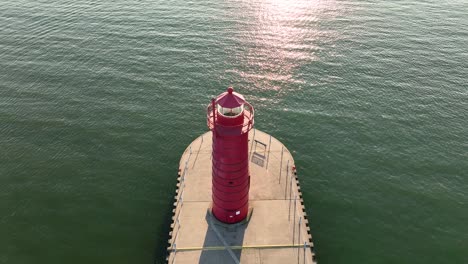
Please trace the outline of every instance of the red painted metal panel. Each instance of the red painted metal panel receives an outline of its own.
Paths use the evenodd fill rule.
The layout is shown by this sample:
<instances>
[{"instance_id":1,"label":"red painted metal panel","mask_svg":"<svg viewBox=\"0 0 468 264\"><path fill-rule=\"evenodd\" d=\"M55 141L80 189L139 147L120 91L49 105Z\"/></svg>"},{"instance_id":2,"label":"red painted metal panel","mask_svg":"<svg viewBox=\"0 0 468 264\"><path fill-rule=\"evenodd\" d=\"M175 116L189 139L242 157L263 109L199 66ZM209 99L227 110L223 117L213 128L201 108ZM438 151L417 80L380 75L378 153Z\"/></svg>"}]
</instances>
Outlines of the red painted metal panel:
<instances>
[{"instance_id":1,"label":"red painted metal panel","mask_svg":"<svg viewBox=\"0 0 468 264\"><path fill-rule=\"evenodd\" d=\"M212 159L212 189L213 195L212 214L219 220L225 223L236 223L242 221L248 215L248 201L250 184L250 180L248 156L248 133L253 126L254 120L254 110L252 106L246 102L242 95L233 92L233 88L230 88L210 104L207 109L207 124L213 134ZM237 116L225 116L216 110L218 105L224 108L230 108L233 101L239 102L243 103L243 111ZM225 105L228 101L232 102L228 105ZM225 100L218 100L223 97Z\"/></svg>"}]
</instances>

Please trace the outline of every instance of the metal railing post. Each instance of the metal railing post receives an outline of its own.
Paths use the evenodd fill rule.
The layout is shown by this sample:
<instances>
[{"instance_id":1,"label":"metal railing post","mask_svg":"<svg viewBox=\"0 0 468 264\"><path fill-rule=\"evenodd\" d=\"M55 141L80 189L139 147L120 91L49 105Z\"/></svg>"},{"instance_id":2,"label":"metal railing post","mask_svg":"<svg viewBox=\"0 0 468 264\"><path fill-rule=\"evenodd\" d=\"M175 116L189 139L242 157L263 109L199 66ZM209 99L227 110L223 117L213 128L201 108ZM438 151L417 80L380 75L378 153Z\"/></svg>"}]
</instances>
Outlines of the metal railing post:
<instances>
[{"instance_id":1,"label":"metal railing post","mask_svg":"<svg viewBox=\"0 0 468 264\"><path fill-rule=\"evenodd\" d=\"M303 263L305 264L306 262L306 252L307 242L304 242L304 248L303 259Z\"/></svg>"},{"instance_id":2,"label":"metal railing post","mask_svg":"<svg viewBox=\"0 0 468 264\"><path fill-rule=\"evenodd\" d=\"M289 161L288 159L286 170L285 181L286 179L285 190L285 200L287 197L287 193L288 183L287 185L288 181L289 167Z\"/></svg>"},{"instance_id":3,"label":"metal railing post","mask_svg":"<svg viewBox=\"0 0 468 264\"><path fill-rule=\"evenodd\" d=\"M294 202L294 207L293 216L294 216L293 220L294 218L293 223L293 236L292 243L294 246L295 234L295 222L296 212L295 214L296 210L296 200L297 196L296 195Z\"/></svg>"},{"instance_id":4,"label":"metal railing post","mask_svg":"<svg viewBox=\"0 0 468 264\"><path fill-rule=\"evenodd\" d=\"M189 158L186 160L184 169L183 178L184 179L185 179L188 167L188 162L190 157L189 155Z\"/></svg>"},{"instance_id":5,"label":"metal railing post","mask_svg":"<svg viewBox=\"0 0 468 264\"><path fill-rule=\"evenodd\" d=\"M298 241L297 245L301 244L300 243L301 231L301 223L302 217L299 218L298 229ZM299 264L299 259L300 249L298 246L297 253L297 260L298 264Z\"/></svg>"},{"instance_id":6,"label":"metal railing post","mask_svg":"<svg viewBox=\"0 0 468 264\"><path fill-rule=\"evenodd\" d=\"M293 180L291 175L290 180L290 193L289 191L290 195L290 200L292 197L292 180Z\"/></svg>"},{"instance_id":7,"label":"metal railing post","mask_svg":"<svg viewBox=\"0 0 468 264\"><path fill-rule=\"evenodd\" d=\"M176 243L179 231L180 231L180 228L179 215L176 220L177 227L177 231L175 235L173 243Z\"/></svg>"},{"instance_id":8,"label":"metal railing post","mask_svg":"<svg viewBox=\"0 0 468 264\"><path fill-rule=\"evenodd\" d=\"M268 169L269 159L271 147L271 140L272 136L270 135L269 141L268 152L268 156L267 160L266 169Z\"/></svg>"},{"instance_id":9,"label":"metal railing post","mask_svg":"<svg viewBox=\"0 0 468 264\"><path fill-rule=\"evenodd\" d=\"M253 132L252 141L249 152L249 161L250 163L250 159L252 155L254 142L255 140L255 130L256 130L254 127Z\"/></svg>"},{"instance_id":10,"label":"metal railing post","mask_svg":"<svg viewBox=\"0 0 468 264\"><path fill-rule=\"evenodd\" d=\"M298 243L297 243L299 246L301 235L300 233L301 229L302 215L299 219L298 226Z\"/></svg>"},{"instance_id":11,"label":"metal railing post","mask_svg":"<svg viewBox=\"0 0 468 264\"><path fill-rule=\"evenodd\" d=\"M280 183L282 171L282 165L283 155L284 145L282 146L281 155L280 167L279 180L279 185Z\"/></svg>"},{"instance_id":12,"label":"metal railing post","mask_svg":"<svg viewBox=\"0 0 468 264\"><path fill-rule=\"evenodd\" d=\"M176 249L176 245L174 242L173 246L173 250L174 256L173 254L172 264L174 263L176 255L177 250Z\"/></svg>"}]
</instances>

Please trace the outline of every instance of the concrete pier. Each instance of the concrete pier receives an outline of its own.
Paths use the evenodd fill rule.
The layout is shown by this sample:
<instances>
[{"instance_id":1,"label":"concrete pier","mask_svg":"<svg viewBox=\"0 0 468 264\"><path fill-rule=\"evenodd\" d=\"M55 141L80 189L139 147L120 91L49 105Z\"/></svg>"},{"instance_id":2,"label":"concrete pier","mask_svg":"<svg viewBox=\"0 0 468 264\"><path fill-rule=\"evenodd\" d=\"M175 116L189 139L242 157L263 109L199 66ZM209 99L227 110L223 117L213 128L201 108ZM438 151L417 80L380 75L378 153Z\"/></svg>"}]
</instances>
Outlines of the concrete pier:
<instances>
[{"instance_id":1,"label":"concrete pier","mask_svg":"<svg viewBox=\"0 0 468 264\"><path fill-rule=\"evenodd\" d=\"M249 154L251 181L249 198L251 211L247 221L233 225L226 225L219 222L210 214L212 181L211 168L212 137L209 131L192 142L182 155L179 167L179 175L173 213L167 260L169 264L191 264L195 263L212 264L226 263L258 264L262 263L277 264L293 263L310 264L315 263L315 259L311 234L297 176L294 169L295 164L291 154L281 142L267 134L255 129L249 132Z\"/></svg>"}]
</instances>

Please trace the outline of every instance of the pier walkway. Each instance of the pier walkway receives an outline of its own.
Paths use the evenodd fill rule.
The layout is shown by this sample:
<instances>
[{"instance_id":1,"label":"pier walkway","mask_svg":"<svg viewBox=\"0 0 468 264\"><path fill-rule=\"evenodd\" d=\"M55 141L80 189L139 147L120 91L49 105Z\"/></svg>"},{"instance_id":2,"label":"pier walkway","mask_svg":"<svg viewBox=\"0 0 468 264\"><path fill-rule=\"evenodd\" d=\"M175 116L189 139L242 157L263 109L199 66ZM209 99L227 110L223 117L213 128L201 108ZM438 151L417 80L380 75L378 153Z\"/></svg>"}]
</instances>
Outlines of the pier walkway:
<instances>
[{"instance_id":1,"label":"pier walkway","mask_svg":"<svg viewBox=\"0 0 468 264\"><path fill-rule=\"evenodd\" d=\"M195 263L206 264L226 264L230 263L257 264L265 263L272 264L315 264L312 239L292 156L283 144L266 133L253 129L249 135L249 154L251 179L249 205L251 209L249 220L244 223L232 225L226 225L217 221L210 213L212 177L211 172L212 135L209 131L193 141L182 155L179 167L179 175L173 213L167 260L169 264L191 264Z\"/></svg>"}]
</instances>

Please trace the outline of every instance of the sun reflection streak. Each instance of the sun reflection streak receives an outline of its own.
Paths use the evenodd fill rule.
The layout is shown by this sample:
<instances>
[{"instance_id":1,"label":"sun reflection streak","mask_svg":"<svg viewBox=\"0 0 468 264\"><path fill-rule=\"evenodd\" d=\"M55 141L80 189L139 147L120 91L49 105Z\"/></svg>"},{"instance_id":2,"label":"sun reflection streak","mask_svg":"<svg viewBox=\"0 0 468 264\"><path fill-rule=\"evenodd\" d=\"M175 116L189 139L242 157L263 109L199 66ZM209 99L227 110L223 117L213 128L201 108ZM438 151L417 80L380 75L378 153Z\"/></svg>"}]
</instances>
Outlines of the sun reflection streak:
<instances>
[{"instance_id":1,"label":"sun reflection streak","mask_svg":"<svg viewBox=\"0 0 468 264\"><path fill-rule=\"evenodd\" d=\"M332 0L327 1L313 0L262 0L254 5L249 1L245 2L245 6L251 9L251 21L245 24L240 37L240 44L246 47L236 58L242 65L241 69L231 70L248 82L254 84L256 88L280 91L291 83L301 84L305 81L297 72L297 68L312 61L320 60L316 52L320 50L320 39L326 36L330 32L324 32L320 27L320 20L324 18L326 11L336 6L336 2Z\"/></svg>"}]
</instances>

